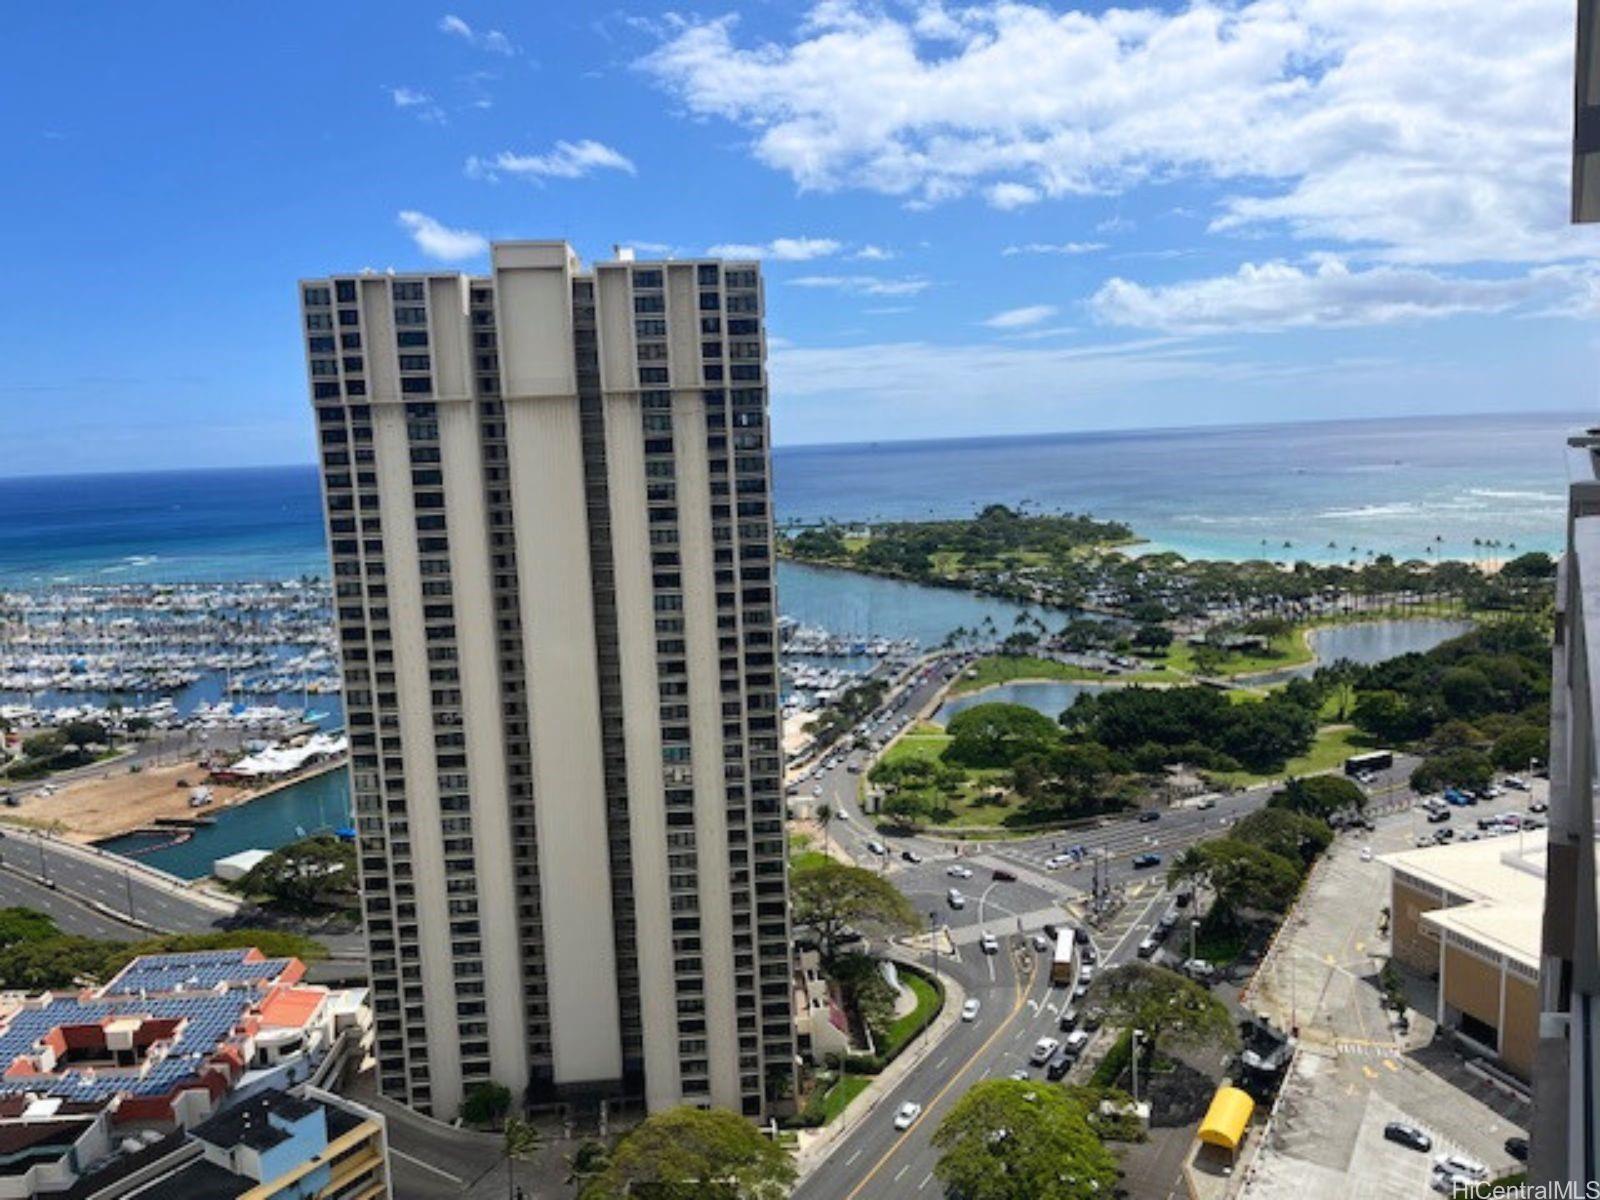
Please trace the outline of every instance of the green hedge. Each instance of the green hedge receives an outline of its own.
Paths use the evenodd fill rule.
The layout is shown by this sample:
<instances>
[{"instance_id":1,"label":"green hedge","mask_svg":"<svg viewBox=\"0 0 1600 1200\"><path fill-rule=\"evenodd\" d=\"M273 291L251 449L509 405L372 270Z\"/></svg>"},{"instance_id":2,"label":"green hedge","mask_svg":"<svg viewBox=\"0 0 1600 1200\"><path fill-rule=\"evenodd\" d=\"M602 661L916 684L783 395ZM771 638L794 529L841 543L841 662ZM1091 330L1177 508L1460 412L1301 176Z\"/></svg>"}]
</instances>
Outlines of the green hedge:
<instances>
[{"instance_id":1,"label":"green hedge","mask_svg":"<svg viewBox=\"0 0 1600 1200\"><path fill-rule=\"evenodd\" d=\"M1096 1088L1109 1088L1114 1086L1128 1068L1132 1059L1132 1041L1131 1030L1124 1029L1106 1055L1096 1067L1091 1077L1090 1086Z\"/></svg>"}]
</instances>

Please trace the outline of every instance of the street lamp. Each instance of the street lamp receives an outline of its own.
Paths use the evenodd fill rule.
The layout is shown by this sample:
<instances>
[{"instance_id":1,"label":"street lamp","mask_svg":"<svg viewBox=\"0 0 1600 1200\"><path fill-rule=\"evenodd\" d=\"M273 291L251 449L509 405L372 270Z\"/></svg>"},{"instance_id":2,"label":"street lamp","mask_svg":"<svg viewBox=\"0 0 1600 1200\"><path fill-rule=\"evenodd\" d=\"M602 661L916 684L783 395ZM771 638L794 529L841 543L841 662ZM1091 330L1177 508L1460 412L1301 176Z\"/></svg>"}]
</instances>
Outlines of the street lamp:
<instances>
[{"instance_id":1,"label":"street lamp","mask_svg":"<svg viewBox=\"0 0 1600 1200\"><path fill-rule=\"evenodd\" d=\"M1130 1061L1132 1099L1136 1110L1139 1102L1138 1095L1138 1080L1137 1073L1140 1042L1144 1035L1144 1031L1135 1027L1131 1032L1131 1043L1132 1051Z\"/></svg>"},{"instance_id":2,"label":"street lamp","mask_svg":"<svg viewBox=\"0 0 1600 1200\"><path fill-rule=\"evenodd\" d=\"M1190 948L1191 950L1190 959L1193 960L1197 958L1197 931L1201 922L1199 918L1195 917L1190 919Z\"/></svg>"}]
</instances>

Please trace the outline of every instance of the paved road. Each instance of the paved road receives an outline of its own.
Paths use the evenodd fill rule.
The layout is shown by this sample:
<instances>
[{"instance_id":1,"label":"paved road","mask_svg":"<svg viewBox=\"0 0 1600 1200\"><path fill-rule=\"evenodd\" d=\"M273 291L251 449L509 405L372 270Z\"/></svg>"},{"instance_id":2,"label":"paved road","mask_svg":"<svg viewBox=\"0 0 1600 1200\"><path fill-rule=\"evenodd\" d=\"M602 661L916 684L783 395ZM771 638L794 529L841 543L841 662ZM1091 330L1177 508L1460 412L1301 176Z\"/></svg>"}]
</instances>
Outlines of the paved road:
<instances>
[{"instance_id":1,"label":"paved road","mask_svg":"<svg viewBox=\"0 0 1600 1200\"><path fill-rule=\"evenodd\" d=\"M201 932L213 929L226 913L220 906L186 895L174 885L155 882L148 875L114 855L100 855L80 847L66 847L32 833L9 829L0 834L0 861L10 874L20 873L48 883L81 901L104 905L120 916L132 915L135 921L173 932Z\"/></svg>"},{"instance_id":2,"label":"paved road","mask_svg":"<svg viewBox=\"0 0 1600 1200\"><path fill-rule=\"evenodd\" d=\"M0 867L0 907L22 906L46 913L54 919L58 927L65 933L109 940L135 940L148 936L147 931L112 917L64 892L40 884L31 874Z\"/></svg>"}]
</instances>

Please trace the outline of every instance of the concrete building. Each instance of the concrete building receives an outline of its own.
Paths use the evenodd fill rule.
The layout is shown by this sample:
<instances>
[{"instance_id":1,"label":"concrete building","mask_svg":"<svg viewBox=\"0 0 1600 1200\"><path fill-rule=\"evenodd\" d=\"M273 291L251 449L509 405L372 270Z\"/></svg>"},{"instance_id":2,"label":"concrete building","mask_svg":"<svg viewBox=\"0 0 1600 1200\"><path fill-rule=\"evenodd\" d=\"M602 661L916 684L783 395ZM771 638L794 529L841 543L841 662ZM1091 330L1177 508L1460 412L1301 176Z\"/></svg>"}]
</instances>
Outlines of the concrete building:
<instances>
[{"instance_id":1,"label":"concrete building","mask_svg":"<svg viewBox=\"0 0 1600 1200\"><path fill-rule=\"evenodd\" d=\"M532 1102L641 1098L654 1110L685 1101L759 1116L793 1070L762 286L756 263L607 261L586 272L565 242L498 243L489 275L364 273L302 282L301 299L341 641L381 1085L387 1096L448 1119L473 1085L496 1080Z\"/></svg>"},{"instance_id":2,"label":"concrete building","mask_svg":"<svg viewBox=\"0 0 1600 1200\"><path fill-rule=\"evenodd\" d=\"M1387 855L1380 860L1391 869L1391 944L1394 963L1438 981L1436 1021L1473 1043L1523 1079L1532 1078L1539 1031L1539 967L1546 870L1546 835L1539 832L1448 844Z\"/></svg>"}]
</instances>

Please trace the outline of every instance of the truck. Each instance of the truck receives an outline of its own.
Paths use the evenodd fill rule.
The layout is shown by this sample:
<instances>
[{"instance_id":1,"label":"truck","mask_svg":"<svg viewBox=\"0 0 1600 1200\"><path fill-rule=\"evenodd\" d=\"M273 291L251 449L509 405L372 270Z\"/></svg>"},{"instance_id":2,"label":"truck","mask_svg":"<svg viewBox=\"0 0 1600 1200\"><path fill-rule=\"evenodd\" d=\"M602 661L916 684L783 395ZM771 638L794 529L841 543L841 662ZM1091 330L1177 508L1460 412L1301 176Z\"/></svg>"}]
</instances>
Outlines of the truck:
<instances>
[{"instance_id":1,"label":"truck","mask_svg":"<svg viewBox=\"0 0 1600 1200\"><path fill-rule=\"evenodd\" d=\"M1348 776L1353 776L1386 770L1393 766L1394 759L1393 752L1389 750L1375 750L1351 756L1346 759L1344 765L1344 773Z\"/></svg>"},{"instance_id":2,"label":"truck","mask_svg":"<svg viewBox=\"0 0 1600 1200\"><path fill-rule=\"evenodd\" d=\"M1065 986L1074 986L1077 980L1079 965L1078 947L1073 931L1069 928L1063 928L1056 939L1050 977L1052 985Z\"/></svg>"}]
</instances>

